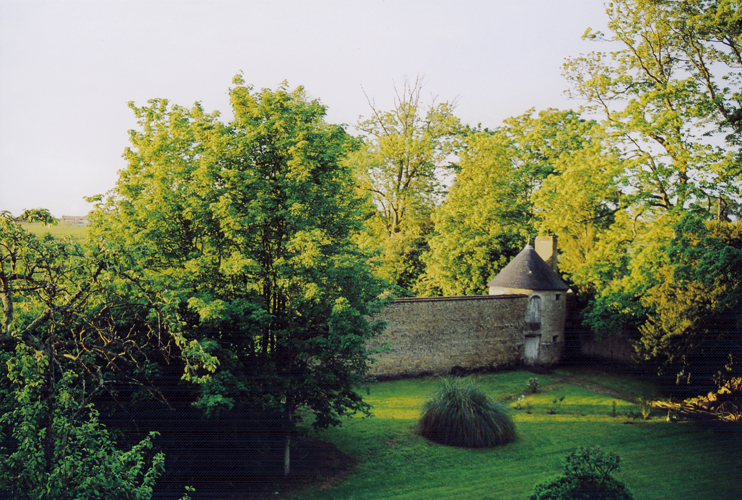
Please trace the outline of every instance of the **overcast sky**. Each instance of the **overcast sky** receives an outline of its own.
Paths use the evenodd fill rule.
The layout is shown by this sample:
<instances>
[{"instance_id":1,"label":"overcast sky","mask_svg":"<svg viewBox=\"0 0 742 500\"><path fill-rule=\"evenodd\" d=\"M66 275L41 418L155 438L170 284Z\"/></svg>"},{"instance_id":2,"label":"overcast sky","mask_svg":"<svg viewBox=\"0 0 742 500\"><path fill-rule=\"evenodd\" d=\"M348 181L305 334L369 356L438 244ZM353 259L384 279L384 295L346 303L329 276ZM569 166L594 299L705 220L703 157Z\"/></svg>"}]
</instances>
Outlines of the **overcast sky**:
<instances>
[{"instance_id":1,"label":"overcast sky","mask_svg":"<svg viewBox=\"0 0 742 500\"><path fill-rule=\"evenodd\" d=\"M245 81L257 88L274 88L285 79L291 88L301 85L328 107L328 122L351 124L370 113L364 92L383 110L392 106L395 84L401 87L406 77L424 76L423 95L458 103L457 114L465 123L496 127L506 118L521 114L530 108L577 108L580 103L567 100L561 66L565 58L599 48L579 38L588 27L605 31L606 19L602 0L436 0L188 1L175 0L145 1L66 1L0 0L0 208L17 215L25 208L49 208L54 215L85 215L91 208L82 197L106 192L115 185L118 170L126 166L121 155L127 144L127 131L136 126L127 102L145 103L150 98L164 98L187 107L200 100L208 111L217 110L229 117L227 93L232 77L242 70Z\"/></svg>"}]
</instances>

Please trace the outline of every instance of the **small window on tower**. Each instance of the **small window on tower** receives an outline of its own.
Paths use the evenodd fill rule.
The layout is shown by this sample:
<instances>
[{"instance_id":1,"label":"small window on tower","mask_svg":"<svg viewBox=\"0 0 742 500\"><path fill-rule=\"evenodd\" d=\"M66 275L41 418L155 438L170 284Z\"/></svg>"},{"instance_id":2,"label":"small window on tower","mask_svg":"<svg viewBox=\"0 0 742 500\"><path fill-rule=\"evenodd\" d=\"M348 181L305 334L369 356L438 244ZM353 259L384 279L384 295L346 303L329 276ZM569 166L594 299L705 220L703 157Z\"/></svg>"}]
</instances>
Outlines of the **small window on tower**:
<instances>
[{"instance_id":1,"label":"small window on tower","mask_svg":"<svg viewBox=\"0 0 742 500\"><path fill-rule=\"evenodd\" d=\"M555 300L558 300L556 301L560 300L560 294L556 294Z\"/></svg>"},{"instance_id":2,"label":"small window on tower","mask_svg":"<svg viewBox=\"0 0 742 500\"><path fill-rule=\"evenodd\" d=\"M538 296L532 296L529 301L529 306L526 319L528 323L531 330L539 330L541 327L541 298Z\"/></svg>"}]
</instances>

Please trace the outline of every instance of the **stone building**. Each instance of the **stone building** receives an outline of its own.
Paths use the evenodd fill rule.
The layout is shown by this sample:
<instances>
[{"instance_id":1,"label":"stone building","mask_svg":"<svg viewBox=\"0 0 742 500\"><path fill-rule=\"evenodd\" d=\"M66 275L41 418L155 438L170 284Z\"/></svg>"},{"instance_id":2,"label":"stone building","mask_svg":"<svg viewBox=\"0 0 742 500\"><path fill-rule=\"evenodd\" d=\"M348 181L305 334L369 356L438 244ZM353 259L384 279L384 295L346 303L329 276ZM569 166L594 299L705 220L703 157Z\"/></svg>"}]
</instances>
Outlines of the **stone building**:
<instances>
[{"instance_id":1,"label":"stone building","mask_svg":"<svg viewBox=\"0 0 742 500\"><path fill-rule=\"evenodd\" d=\"M369 343L369 348L376 349L386 346L384 351L374 356L377 361L370 366L371 376L414 376L430 374L444 374L459 370L494 369L522 365L554 365L561 360L564 349L564 331L568 288L556 272L556 237L538 237L535 249L528 244L489 284L489 295L471 296L400 299L389 305L380 316L388 323L385 332Z\"/></svg>"},{"instance_id":2,"label":"stone building","mask_svg":"<svg viewBox=\"0 0 742 500\"><path fill-rule=\"evenodd\" d=\"M549 365L557 363L563 355L565 338L564 333L568 287L557 274L556 259L556 237L539 237L536 241L537 250L528 244L489 284L489 295L505 295L520 294L528 296L528 309L526 315L527 330L524 335L524 362L528 365L545 364Z\"/></svg>"}]
</instances>

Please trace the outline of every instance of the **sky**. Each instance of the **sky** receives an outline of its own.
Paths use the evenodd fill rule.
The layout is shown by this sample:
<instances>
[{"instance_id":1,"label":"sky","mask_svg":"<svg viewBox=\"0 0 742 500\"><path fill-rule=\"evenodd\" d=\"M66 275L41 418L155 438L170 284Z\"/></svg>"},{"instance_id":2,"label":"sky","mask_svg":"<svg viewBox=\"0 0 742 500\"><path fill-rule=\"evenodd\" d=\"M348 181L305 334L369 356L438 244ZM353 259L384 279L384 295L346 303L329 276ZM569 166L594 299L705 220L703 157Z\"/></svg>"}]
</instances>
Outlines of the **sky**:
<instances>
[{"instance_id":1,"label":"sky","mask_svg":"<svg viewBox=\"0 0 742 500\"><path fill-rule=\"evenodd\" d=\"M561 67L565 59L602 48L580 38L588 27L605 32L606 19L602 0L305 0L198 0L116 0L68 1L0 0L0 208L18 216L25 208L48 208L54 216L85 214L93 208L83 197L109 192L115 185L119 170L126 167L122 154L128 143L128 131L137 125L127 102L143 105L151 98L167 98L171 103L188 106L199 100L207 111L219 110L226 121L230 116L227 92L237 72L256 89L275 88L286 80L291 89L302 84L309 95L328 107L327 122L353 125L371 113L367 96L382 110L392 109L395 92L408 79L423 77L425 102L456 101L456 113L463 123L495 128L506 118L523 114L529 109L576 108L582 103L568 100Z\"/></svg>"}]
</instances>

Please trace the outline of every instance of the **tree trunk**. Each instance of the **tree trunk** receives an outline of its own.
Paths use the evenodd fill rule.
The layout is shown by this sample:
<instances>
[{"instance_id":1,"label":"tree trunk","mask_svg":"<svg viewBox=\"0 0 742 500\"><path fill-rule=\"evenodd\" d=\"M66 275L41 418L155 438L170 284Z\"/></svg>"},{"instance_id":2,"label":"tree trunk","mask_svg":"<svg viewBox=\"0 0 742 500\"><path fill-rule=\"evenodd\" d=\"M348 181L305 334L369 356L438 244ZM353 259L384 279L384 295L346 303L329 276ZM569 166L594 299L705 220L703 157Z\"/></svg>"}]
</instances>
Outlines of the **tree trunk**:
<instances>
[{"instance_id":1,"label":"tree trunk","mask_svg":"<svg viewBox=\"0 0 742 500\"><path fill-rule=\"evenodd\" d=\"M44 401L46 405L46 435L44 441L44 448L45 470L46 474L51 474L54 468L54 447L55 443L54 426L54 380L52 360L50 358L48 367L46 367L44 376L45 380L44 385Z\"/></svg>"},{"instance_id":2,"label":"tree trunk","mask_svg":"<svg viewBox=\"0 0 742 500\"><path fill-rule=\"evenodd\" d=\"M286 435L285 443L284 458L284 477L288 477L290 473L290 453L291 435L290 430L287 430Z\"/></svg>"}]
</instances>

